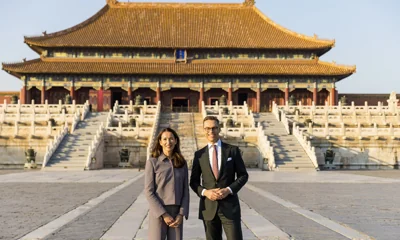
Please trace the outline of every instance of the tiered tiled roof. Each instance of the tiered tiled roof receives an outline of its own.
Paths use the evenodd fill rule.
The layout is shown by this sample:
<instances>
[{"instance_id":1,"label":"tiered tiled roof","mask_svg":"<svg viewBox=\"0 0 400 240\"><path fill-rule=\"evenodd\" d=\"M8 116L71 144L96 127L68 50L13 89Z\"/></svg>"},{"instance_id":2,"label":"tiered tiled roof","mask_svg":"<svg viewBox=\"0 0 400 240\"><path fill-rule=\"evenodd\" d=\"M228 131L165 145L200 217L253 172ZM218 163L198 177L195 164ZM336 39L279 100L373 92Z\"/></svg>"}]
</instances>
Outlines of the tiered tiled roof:
<instances>
[{"instance_id":1,"label":"tiered tiled roof","mask_svg":"<svg viewBox=\"0 0 400 240\"><path fill-rule=\"evenodd\" d=\"M95 59L57 59L43 58L19 63L7 64L3 64L3 69L16 75L21 75L29 73L47 73L70 74L152 74L175 75L293 75L316 76L337 76L341 79L350 75L356 71L355 66L340 66L332 63L322 62L317 59L309 60L194 60L189 63L176 63L170 60L122 60L104 59L100 61Z\"/></svg>"},{"instance_id":2,"label":"tiered tiled roof","mask_svg":"<svg viewBox=\"0 0 400 240\"><path fill-rule=\"evenodd\" d=\"M266 49L302 49L319 50L319 55L333 47L335 41L329 40L321 40L314 37L308 37L288 30L278 25L264 15L249 0L242 4L160 3L122 3L110 1L107 5L96 14L84 22L73 27L59 32L36 37L25 37L25 42L32 47L127 47L150 48L223 48Z\"/></svg>"}]
</instances>

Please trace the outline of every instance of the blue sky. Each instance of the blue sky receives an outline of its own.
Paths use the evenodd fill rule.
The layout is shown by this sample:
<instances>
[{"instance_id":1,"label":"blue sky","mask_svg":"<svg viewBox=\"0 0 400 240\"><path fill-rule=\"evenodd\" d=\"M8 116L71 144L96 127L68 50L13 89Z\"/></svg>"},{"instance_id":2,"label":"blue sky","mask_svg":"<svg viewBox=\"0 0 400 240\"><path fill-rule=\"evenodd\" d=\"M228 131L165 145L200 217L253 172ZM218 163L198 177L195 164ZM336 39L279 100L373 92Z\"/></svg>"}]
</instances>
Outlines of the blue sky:
<instances>
[{"instance_id":1,"label":"blue sky","mask_svg":"<svg viewBox=\"0 0 400 240\"><path fill-rule=\"evenodd\" d=\"M317 34L319 38L336 40L336 46L321 58L321 60L341 64L357 66L357 73L337 84L339 93L389 93L393 90L400 94L400 67L397 62L400 57L400 13L400 0L336 0L332 1L322 0L256 0L257 8L275 22L293 31L310 36ZM24 58L31 59L39 57L23 41L23 35L39 35L45 30L49 33L62 30L80 23L93 15L106 4L106 0L14 0L0 2L0 62L13 62L20 61ZM19 80L1 70L0 75L0 91L19 90L22 85ZM156 0L150 1L143 0L139 2L222 2L240 3L244 0L191 1L193 0Z\"/></svg>"}]
</instances>

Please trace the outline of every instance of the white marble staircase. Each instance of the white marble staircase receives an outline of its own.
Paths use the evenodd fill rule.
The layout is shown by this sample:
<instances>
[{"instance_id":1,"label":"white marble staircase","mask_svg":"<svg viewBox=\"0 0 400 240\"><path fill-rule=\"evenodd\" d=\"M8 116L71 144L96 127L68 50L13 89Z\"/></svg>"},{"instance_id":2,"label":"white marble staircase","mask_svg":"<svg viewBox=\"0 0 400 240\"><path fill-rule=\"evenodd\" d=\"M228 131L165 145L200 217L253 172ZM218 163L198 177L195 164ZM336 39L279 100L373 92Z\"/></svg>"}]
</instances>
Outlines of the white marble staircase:
<instances>
[{"instance_id":1,"label":"white marble staircase","mask_svg":"<svg viewBox=\"0 0 400 240\"><path fill-rule=\"evenodd\" d=\"M307 170L314 171L316 170L310 159L298 141L294 136L287 133L283 124L277 120L275 116L271 113L260 113L257 120L263 127L264 131L268 138L274 148L275 161L279 171Z\"/></svg>"},{"instance_id":2,"label":"white marble staircase","mask_svg":"<svg viewBox=\"0 0 400 240\"><path fill-rule=\"evenodd\" d=\"M46 166L43 170L49 171L66 170L84 170L88 154L88 147L92 142L101 122L105 123L107 118L108 112L100 112L96 113L89 113L87 117L84 121L79 122L75 131L71 134L66 135L65 137L46 165Z\"/></svg>"},{"instance_id":3,"label":"white marble staircase","mask_svg":"<svg viewBox=\"0 0 400 240\"><path fill-rule=\"evenodd\" d=\"M191 168L194 155L194 153L197 149L196 141L193 132L193 120L192 113L162 113L160 119L160 126L158 130L159 131L164 128L169 127L176 131L179 136L180 140L180 146L181 152L184 157L188 163L188 167Z\"/></svg>"}]
</instances>

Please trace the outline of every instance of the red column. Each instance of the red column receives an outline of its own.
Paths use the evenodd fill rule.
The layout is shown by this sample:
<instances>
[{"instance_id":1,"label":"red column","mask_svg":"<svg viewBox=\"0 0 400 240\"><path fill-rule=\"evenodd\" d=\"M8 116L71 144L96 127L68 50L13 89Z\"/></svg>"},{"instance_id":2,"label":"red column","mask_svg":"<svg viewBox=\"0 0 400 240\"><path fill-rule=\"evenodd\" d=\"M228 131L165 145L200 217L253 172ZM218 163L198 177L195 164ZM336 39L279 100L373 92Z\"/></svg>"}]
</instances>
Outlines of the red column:
<instances>
[{"instance_id":1,"label":"red column","mask_svg":"<svg viewBox=\"0 0 400 240\"><path fill-rule=\"evenodd\" d=\"M316 106L317 104L317 99L318 101L317 96L317 92L318 94L317 88L314 88L313 91L313 101Z\"/></svg>"},{"instance_id":2,"label":"red column","mask_svg":"<svg viewBox=\"0 0 400 240\"><path fill-rule=\"evenodd\" d=\"M230 86L228 89L228 100L227 105L229 105L232 100L232 89Z\"/></svg>"},{"instance_id":3,"label":"red column","mask_svg":"<svg viewBox=\"0 0 400 240\"><path fill-rule=\"evenodd\" d=\"M70 91L70 95L72 100L77 100L75 98L76 96L75 91L75 87L73 86L71 86Z\"/></svg>"},{"instance_id":4,"label":"red column","mask_svg":"<svg viewBox=\"0 0 400 240\"><path fill-rule=\"evenodd\" d=\"M132 88L130 87L128 87L127 93L128 99L128 101L129 103L132 99Z\"/></svg>"},{"instance_id":5,"label":"red column","mask_svg":"<svg viewBox=\"0 0 400 240\"><path fill-rule=\"evenodd\" d=\"M97 99L98 97L97 106L97 111L99 112L103 111L103 101L104 103L103 96L103 87L99 87L101 88L97 91Z\"/></svg>"},{"instance_id":6,"label":"red column","mask_svg":"<svg viewBox=\"0 0 400 240\"><path fill-rule=\"evenodd\" d=\"M200 94L198 106L199 106L199 112L201 112L202 107L201 103L202 105L202 101L204 101L204 88L202 87L200 87Z\"/></svg>"},{"instance_id":7,"label":"red column","mask_svg":"<svg viewBox=\"0 0 400 240\"><path fill-rule=\"evenodd\" d=\"M330 96L331 104L329 105L333 106L336 105L336 98L335 100L336 94L336 89L334 88L332 88L330 92Z\"/></svg>"},{"instance_id":8,"label":"red column","mask_svg":"<svg viewBox=\"0 0 400 240\"><path fill-rule=\"evenodd\" d=\"M161 101L161 88L158 86L157 85L156 92L156 103L157 105L158 101Z\"/></svg>"},{"instance_id":9,"label":"red column","mask_svg":"<svg viewBox=\"0 0 400 240\"><path fill-rule=\"evenodd\" d=\"M31 97L31 91L30 90L26 90L26 94L25 98L26 104L30 104L32 100Z\"/></svg>"},{"instance_id":10,"label":"red column","mask_svg":"<svg viewBox=\"0 0 400 240\"><path fill-rule=\"evenodd\" d=\"M259 88L257 88L256 97L257 102L256 111L258 114L261 110L261 89Z\"/></svg>"},{"instance_id":11,"label":"red column","mask_svg":"<svg viewBox=\"0 0 400 240\"><path fill-rule=\"evenodd\" d=\"M285 88L285 103L284 103L286 106L286 102L290 101L289 100L289 88Z\"/></svg>"},{"instance_id":12,"label":"red column","mask_svg":"<svg viewBox=\"0 0 400 240\"><path fill-rule=\"evenodd\" d=\"M45 86L42 86L41 93L41 104L45 104L46 95L46 91Z\"/></svg>"},{"instance_id":13,"label":"red column","mask_svg":"<svg viewBox=\"0 0 400 240\"><path fill-rule=\"evenodd\" d=\"M26 86L24 86L21 88L20 95L20 102L21 104L25 104L27 103L26 100L26 94L27 96L26 92L27 94Z\"/></svg>"}]
</instances>

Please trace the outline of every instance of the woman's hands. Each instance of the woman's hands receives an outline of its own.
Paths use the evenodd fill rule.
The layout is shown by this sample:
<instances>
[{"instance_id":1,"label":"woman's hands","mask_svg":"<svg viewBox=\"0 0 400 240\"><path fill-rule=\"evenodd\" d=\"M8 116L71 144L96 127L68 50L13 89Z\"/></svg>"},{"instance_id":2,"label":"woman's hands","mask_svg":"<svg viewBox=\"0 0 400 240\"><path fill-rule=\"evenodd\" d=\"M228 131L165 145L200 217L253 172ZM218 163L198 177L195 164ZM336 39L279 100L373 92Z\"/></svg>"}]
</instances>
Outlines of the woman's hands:
<instances>
[{"instance_id":1,"label":"woman's hands","mask_svg":"<svg viewBox=\"0 0 400 240\"><path fill-rule=\"evenodd\" d=\"M170 227L174 227L175 228L180 226L178 225L181 225L183 221L183 216L179 214L177 216L175 219L171 217L168 213L166 213L162 215L162 217L165 223Z\"/></svg>"},{"instance_id":2,"label":"woman's hands","mask_svg":"<svg viewBox=\"0 0 400 240\"><path fill-rule=\"evenodd\" d=\"M178 214L173 223L169 225L169 227L173 227L174 228L179 227L179 225L181 225L183 221L183 216L180 214Z\"/></svg>"},{"instance_id":3,"label":"woman's hands","mask_svg":"<svg viewBox=\"0 0 400 240\"><path fill-rule=\"evenodd\" d=\"M165 223L169 226L174 222L175 222L174 218L171 217L168 213L164 213L162 216L163 219Z\"/></svg>"}]
</instances>

